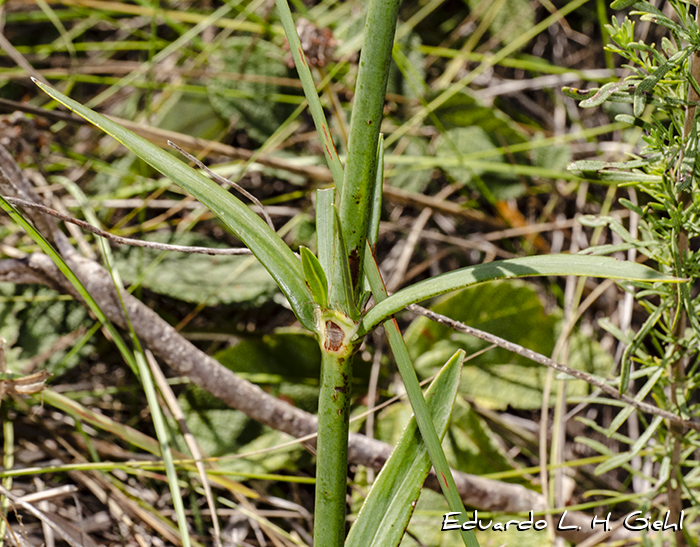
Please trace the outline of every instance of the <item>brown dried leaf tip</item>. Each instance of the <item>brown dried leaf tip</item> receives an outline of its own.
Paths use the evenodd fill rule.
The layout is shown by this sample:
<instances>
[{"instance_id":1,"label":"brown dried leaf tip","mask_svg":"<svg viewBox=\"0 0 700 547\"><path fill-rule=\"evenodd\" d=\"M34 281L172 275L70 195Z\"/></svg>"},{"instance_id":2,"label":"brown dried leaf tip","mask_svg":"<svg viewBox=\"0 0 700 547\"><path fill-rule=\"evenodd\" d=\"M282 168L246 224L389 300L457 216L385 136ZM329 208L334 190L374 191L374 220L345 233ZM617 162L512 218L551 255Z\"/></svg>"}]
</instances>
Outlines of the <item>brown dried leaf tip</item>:
<instances>
[{"instance_id":1,"label":"brown dried leaf tip","mask_svg":"<svg viewBox=\"0 0 700 547\"><path fill-rule=\"evenodd\" d=\"M327 28L320 28L304 18L300 18L297 22L296 27L300 40L302 48L308 63L312 67L323 67L333 59L334 54L337 43L333 36L332 31ZM286 60L290 68L294 68L294 62L290 54Z\"/></svg>"},{"instance_id":2,"label":"brown dried leaf tip","mask_svg":"<svg viewBox=\"0 0 700 547\"><path fill-rule=\"evenodd\" d=\"M36 393L42 391L45 387L45 382L51 375L48 371L44 370L33 374L23 376L15 373L6 371L6 364L5 353L6 343L4 338L0 337L0 401L5 394L16 395L26 395Z\"/></svg>"},{"instance_id":3,"label":"brown dried leaf tip","mask_svg":"<svg viewBox=\"0 0 700 547\"><path fill-rule=\"evenodd\" d=\"M11 373L0 373L0 400L5 394L14 395L27 395L37 393L41 391L46 387L44 382L52 375L46 370L25 376L14 375Z\"/></svg>"}]
</instances>

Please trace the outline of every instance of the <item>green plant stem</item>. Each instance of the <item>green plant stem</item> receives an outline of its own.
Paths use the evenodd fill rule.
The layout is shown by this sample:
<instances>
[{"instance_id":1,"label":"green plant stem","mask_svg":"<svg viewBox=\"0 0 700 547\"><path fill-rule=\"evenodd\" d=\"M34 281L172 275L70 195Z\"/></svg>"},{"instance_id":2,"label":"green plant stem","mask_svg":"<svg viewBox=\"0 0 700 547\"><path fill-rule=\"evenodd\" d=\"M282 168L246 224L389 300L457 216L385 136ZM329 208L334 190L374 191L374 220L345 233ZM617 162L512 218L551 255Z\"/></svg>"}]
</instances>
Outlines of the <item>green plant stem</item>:
<instances>
[{"instance_id":1,"label":"green plant stem","mask_svg":"<svg viewBox=\"0 0 700 547\"><path fill-rule=\"evenodd\" d=\"M342 188L339 189L340 199L335 201L339 206L339 217L347 247L353 290L356 294L360 284L370 207L377 164L377 149L384 103L400 0L370 0L365 26L363 47L361 53L353 106L345 172Z\"/></svg>"},{"instance_id":2,"label":"green plant stem","mask_svg":"<svg viewBox=\"0 0 700 547\"><path fill-rule=\"evenodd\" d=\"M0 420L2 420L2 430L4 439L3 444L3 465L5 471L13 468L14 464L14 454L15 448L14 429L14 425L7 412L7 404L0 408ZM6 516L8 512L10 501L5 495L0 496L0 530L0 547L4 545L4 541L7 529L7 523ZM2 485L7 491L11 490L13 481L12 477L4 477L2 481ZM0 337L0 345L4 342ZM1 354L0 358L4 358ZM0 346L0 353L2 348Z\"/></svg>"},{"instance_id":3,"label":"green plant stem","mask_svg":"<svg viewBox=\"0 0 700 547\"><path fill-rule=\"evenodd\" d=\"M322 344L322 362L321 385L319 400L316 487L314 526L314 545L326 547L342 547L345 537L348 436L350 389L352 374L352 350L341 353L326 351Z\"/></svg>"}]
</instances>

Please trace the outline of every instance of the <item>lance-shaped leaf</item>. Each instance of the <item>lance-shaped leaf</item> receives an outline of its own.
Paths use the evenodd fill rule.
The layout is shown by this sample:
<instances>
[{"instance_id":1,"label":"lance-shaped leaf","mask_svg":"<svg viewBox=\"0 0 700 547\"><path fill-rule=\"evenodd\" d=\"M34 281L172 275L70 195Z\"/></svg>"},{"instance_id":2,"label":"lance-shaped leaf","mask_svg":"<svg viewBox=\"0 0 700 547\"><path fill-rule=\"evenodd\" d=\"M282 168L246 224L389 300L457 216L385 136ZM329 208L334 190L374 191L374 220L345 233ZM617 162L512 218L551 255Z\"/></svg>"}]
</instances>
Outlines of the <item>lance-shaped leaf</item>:
<instances>
[{"instance_id":1,"label":"lance-shaped leaf","mask_svg":"<svg viewBox=\"0 0 700 547\"><path fill-rule=\"evenodd\" d=\"M302 325L310 330L315 330L314 313L314 304L311 292L305 282L300 262L284 242L266 223L239 200L202 174L158 147L107 118L87 108L50 87L35 80L36 85L53 98L114 138L143 160L189 192L213 212L237 235L269 272L285 295Z\"/></svg>"},{"instance_id":2,"label":"lance-shaped leaf","mask_svg":"<svg viewBox=\"0 0 700 547\"><path fill-rule=\"evenodd\" d=\"M643 449L648 446L649 441L663 421L663 417L656 416L652 422L634 444L628 452L624 452L613 456L604 462L598 465L594 471L595 476L603 474L627 463Z\"/></svg>"},{"instance_id":3,"label":"lance-shaped leaf","mask_svg":"<svg viewBox=\"0 0 700 547\"><path fill-rule=\"evenodd\" d=\"M634 98L634 115L639 118L643 113L644 107L646 103L646 94L651 93L660 80L673 68L683 63L690 54L692 48L685 48L674 55L660 66L651 74L645 78L636 88Z\"/></svg>"},{"instance_id":4,"label":"lance-shaped leaf","mask_svg":"<svg viewBox=\"0 0 700 547\"><path fill-rule=\"evenodd\" d=\"M579 105L582 108L590 108L598 106L605 102L610 96L622 86L628 87L626 83L611 82L604 85L592 96L582 101Z\"/></svg>"},{"instance_id":5,"label":"lance-shaped leaf","mask_svg":"<svg viewBox=\"0 0 700 547\"><path fill-rule=\"evenodd\" d=\"M619 10L624 9L637 3L639 1L637 0L616 0L611 3L611 8L617 10Z\"/></svg>"},{"instance_id":6,"label":"lance-shaped leaf","mask_svg":"<svg viewBox=\"0 0 700 547\"><path fill-rule=\"evenodd\" d=\"M419 428L426 445L432 463L439 477L439 483L451 511L464 516L466 513L449 466L436 431L425 399L419 385L418 379L402 335L395 320L388 320L384 325L391 349L401 376ZM368 259L365 263L365 273L371 286L375 298L379 303L388 297L383 281L372 250L367 242L367 255ZM472 530L459 529L465 547L480 547Z\"/></svg>"},{"instance_id":7,"label":"lance-shaped leaf","mask_svg":"<svg viewBox=\"0 0 700 547\"><path fill-rule=\"evenodd\" d=\"M361 320L357 336L362 336L382 321L409 305L455 290L491 280L524 277L560 275L565 276L572 275L645 282L669 282L678 283L686 280L663 274L635 262L620 261L609 257L561 254L557 255L534 256L497 261L464 268L423 281L401 290L374 306Z\"/></svg>"},{"instance_id":8,"label":"lance-shaped leaf","mask_svg":"<svg viewBox=\"0 0 700 547\"><path fill-rule=\"evenodd\" d=\"M325 273L320 263L317 258L307 247L301 246L300 251L303 269L307 284L312 292L314 299L319 306L324 309L328 307L328 285Z\"/></svg>"},{"instance_id":9,"label":"lance-shaped leaf","mask_svg":"<svg viewBox=\"0 0 700 547\"><path fill-rule=\"evenodd\" d=\"M431 463L427 447L419 432L415 417L412 417L369 493L346 540L345 547L395 547L400 543L413 511L424 481L431 467ZM425 395L432 418L440 440L445 436L459 384L464 353L460 349L445 365L431 384Z\"/></svg>"},{"instance_id":10,"label":"lance-shaped leaf","mask_svg":"<svg viewBox=\"0 0 700 547\"><path fill-rule=\"evenodd\" d=\"M607 168L619 168L628 169L640 167L649 163L651 161L637 160L630 162L606 162L595 160L581 160L568 165L567 170L578 176L589 180L610 183L645 182L661 182L663 177L656 175L651 175L644 173L629 171L612 171Z\"/></svg>"}]
</instances>

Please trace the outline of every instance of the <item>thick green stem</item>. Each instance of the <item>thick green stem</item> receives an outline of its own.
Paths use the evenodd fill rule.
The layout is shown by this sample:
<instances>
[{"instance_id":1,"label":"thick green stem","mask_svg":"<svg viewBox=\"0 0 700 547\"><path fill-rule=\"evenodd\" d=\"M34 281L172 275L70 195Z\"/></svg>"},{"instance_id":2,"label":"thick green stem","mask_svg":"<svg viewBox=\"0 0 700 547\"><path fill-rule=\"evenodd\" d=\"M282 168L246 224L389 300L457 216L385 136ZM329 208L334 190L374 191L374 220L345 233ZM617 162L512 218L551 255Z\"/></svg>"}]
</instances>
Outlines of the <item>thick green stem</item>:
<instances>
[{"instance_id":1,"label":"thick green stem","mask_svg":"<svg viewBox=\"0 0 700 547\"><path fill-rule=\"evenodd\" d=\"M382 117L387 81L391 62L392 50L400 0L371 0L369 4L354 99L344 181L340 191L339 214L347 249L353 288L356 293L361 279L365 241L367 234L368 221L377 161L376 153Z\"/></svg>"},{"instance_id":2,"label":"thick green stem","mask_svg":"<svg viewBox=\"0 0 700 547\"><path fill-rule=\"evenodd\" d=\"M356 345L348 344L354 328L335 313L320 320L322 360L321 385L319 400L317 454L316 489L314 527L314 545L325 547L343 547L345 537L349 408L352 377L352 357Z\"/></svg>"}]
</instances>

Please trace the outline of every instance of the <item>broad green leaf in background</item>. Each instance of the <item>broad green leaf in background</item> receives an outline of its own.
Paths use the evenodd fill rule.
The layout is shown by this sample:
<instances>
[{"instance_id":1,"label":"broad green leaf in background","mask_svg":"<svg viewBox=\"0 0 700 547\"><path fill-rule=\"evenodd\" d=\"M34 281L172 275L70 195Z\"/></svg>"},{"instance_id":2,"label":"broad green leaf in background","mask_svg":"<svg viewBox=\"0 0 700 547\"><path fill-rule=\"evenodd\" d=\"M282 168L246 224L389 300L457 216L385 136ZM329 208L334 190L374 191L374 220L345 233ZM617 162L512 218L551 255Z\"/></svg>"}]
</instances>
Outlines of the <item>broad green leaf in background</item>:
<instances>
[{"instance_id":1,"label":"broad green leaf in background","mask_svg":"<svg viewBox=\"0 0 700 547\"><path fill-rule=\"evenodd\" d=\"M558 333L559 315L547 314L535 290L523 282L515 281L485 283L442 298L430 308L436 312L498 336L544 355L551 355ZM508 406L526 409L540 408L547 369L523 357L497 347L465 364L460 392L484 407L503 409ZM457 332L423 317L417 317L406 332L406 341L419 374L425 377L430 376L440 364L444 355L449 355L458 349L464 349L469 355L489 345L473 336ZM612 365L611 359L592 341L574 334L572 338L569 366L604 377ZM582 396L589 392L586 382L569 381L569 396Z\"/></svg>"},{"instance_id":2,"label":"broad green leaf in background","mask_svg":"<svg viewBox=\"0 0 700 547\"><path fill-rule=\"evenodd\" d=\"M217 139L228 130L230 123L230 118L221 116L219 112L215 110L206 96L181 94L169 109L169 115L165 115L158 125L162 129L177 132L204 139ZM131 116L123 115L121 117L131 118Z\"/></svg>"},{"instance_id":3,"label":"broad green leaf in background","mask_svg":"<svg viewBox=\"0 0 700 547\"><path fill-rule=\"evenodd\" d=\"M204 454L213 457L254 452L287 442L290 438L283 433L255 422L239 411L233 410L201 388L192 387L177 399L185 415L188 427L195 436ZM311 456L300 446L291 446L279 451L267 452L244 458L225 459L218 462L218 467L227 471L250 474L257 474L277 472L281 470L294 470L311 464Z\"/></svg>"},{"instance_id":4,"label":"broad green leaf in background","mask_svg":"<svg viewBox=\"0 0 700 547\"><path fill-rule=\"evenodd\" d=\"M393 547L399 544L409 521L425 479L431 467L428 451L420 435L415 417L408 424L374 484L346 540L345 547ZM429 388L425 396L438 434L442 439L447 428L456 395L464 353L459 350L444 366Z\"/></svg>"},{"instance_id":5,"label":"broad green leaf in background","mask_svg":"<svg viewBox=\"0 0 700 547\"><path fill-rule=\"evenodd\" d=\"M41 82L35 81L36 85L53 98L95 125L117 140L142 159L191 193L219 217L251 250L270 273L289 301L292 308L300 321L307 329L315 331L313 298L304 280L300 262L282 240L269 227L266 223L239 200L212 181L177 158L105 117L87 108Z\"/></svg>"},{"instance_id":6,"label":"broad green leaf in background","mask_svg":"<svg viewBox=\"0 0 700 547\"><path fill-rule=\"evenodd\" d=\"M248 81L244 78L235 80L228 78L215 77L207 81L207 88L211 104L220 117L237 129L244 129L252 139L263 142L278 129L294 109L294 105L284 104L273 100L273 95L278 94L283 90L274 81L289 76L289 71L285 63L283 51L272 43L264 40L252 40L242 37L233 37L226 41L221 50L223 53L223 72L255 76L254 81ZM241 97L234 97L229 91L241 92Z\"/></svg>"},{"instance_id":7,"label":"broad green leaf in background","mask_svg":"<svg viewBox=\"0 0 700 547\"><path fill-rule=\"evenodd\" d=\"M396 169L392 170L394 175L388 180L389 184L407 191L419 193L424 193L432 179L433 170L432 165L430 168L419 170L412 170L404 168ZM409 156L423 157L428 155L428 143L424 138L413 136L405 137L407 144L403 152L403 156Z\"/></svg>"},{"instance_id":8,"label":"broad green leaf in background","mask_svg":"<svg viewBox=\"0 0 700 547\"><path fill-rule=\"evenodd\" d=\"M564 171L571 162L572 155L571 146L564 144L560 145L553 145L535 148L532 152L532 157L533 165L544 168Z\"/></svg>"},{"instance_id":9,"label":"broad green leaf in background","mask_svg":"<svg viewBox=\"0 0 700 547\"><path fill-rule=\"evenodd\" d=\"M315 412L318 399L318 379L320 372L320 351L315 337L305 334L281 333L243 340L237 344L215 354L217 360L240 376L260 386L273 395L309 412ZM199 387L191 386L179 398L188 425L204 452L211 456L219 456L252 451L256 448L266 448L288 441L287 436L272 429L262 426L242 413L231 408ZM225 460L219 463L225 469L248 473L265 473L283 469L292 469L299 465L310 465L310 459L302 448L288 448L281 451L244 459Z\"/></svg>"},{"instance_id":10,"label":"broad green leaf in background","mask_svg":"<svg viewBox=\"0 0 700 547\"><path fill-rule=\"evenodd\" d=\"M0 337L4 338L7 344L5 353L8 369L16 372L31 359L43 354L47 357L39 363L40 369L46 369L54 375L61 374L77 364L95 350L92 342L85 343L79 330L81 326L88 326L92 323L89 319L87 310L75 301L46 288L5 283L0 283ZM66 344L55 345L62 339Z\"/></svg>"},{"instance_id":11,"label":"broad green leaf in background","mask_svg":"<svg viewBox=\"0 0 700 547\"><path fill-rule=\"evenodd\" d=\"M499 471L504 471L513 469L500 451L497 437L490 429L485 421L470 406L462 397L458 395L449 427L442 445L451 468L461 471L478 475ZM393 446L398 442L401 432L412 415L411 408L408 403L393 404L379 413L376 429L376 438ZM467 361L463 370L469 365Z\"/></svg>"},{"instance_id":12,"label":"broad green leaf in background","mask_svg":"<svg viewBox=\"0 0 700 547\"><path fill-rule=\"evenodd\" d=\"M490 25L489 29L492 35L496 35L500 38L500 42L506 45L517 39L523 34L531 29L536 24L535 12L532 8L529 0L507 0L502 8L498 11ZM472 10L476 9L481 2L486 2L490 0L469 0L467 2Z\"/></svg>"},{"instance_id":13,"label":"broad green leaf in background","mask_svg":"<svg viewBox=\"0 0 700 547\"><path fill-rule=\"evenodd\" d=\"M492 106L485 106L466 92L461 92L456 94L435 109L435 114L444 128L448 130L459 127L466 128L478 126L500 145L505 144L525 143L529 140L521 131L513 120Z\"/></svg>"},{"instance_id":14,"label":"broad green leaf in background","mask_svg":"<svg viewBox=\"0 0 700 547\"><path fill-rule=\"evenodd\" d=\"M473 127L459 127L449 130L438 137L435 153L437 157L451 158L463 154L470 154L494 150L497 148L482 127L475 126ZM490 173L484 180L490 194L497 200L519 197L525 191L515 175ZM470 186L474 189L480 190L479 185L473 177L481 177L485 172L483 168L471 166L468 160L461 164L444 166L443 170L458 182ZM504 163L503 153L488 157L489 162Z\"/></svg>"},{"instance_id":15,"label":"broad green leaf in background","mask_svg":"<svg viewBox=\"0 0 700 547\"><path fill-rule=\"evenodd\" d=\"M458 396L456 401L451 424L444 443L444 449L452 467L463 472L478 475L513 469L506 456L504 447L499 437L490 428L484 419L466 402L462 396Z\"/></svg>"},{"instance_id":16,"label":"broad green leaf in background","mask_svg":"<svg viewBox=\"0 0 700 547\"><path fill-rule=\"evenodd\" d=\"M154 292L184 301L212 306L223 304L242 303L253 306L261 304L271 299L278 291L275 281L256 259L250 256L216 256L170 252L162 256L162 251L130 247L125 247L115 251L116 264L124 280L129 283L140 282L141 286ZM174 236L167 232L157 232L145 235L142 239L164 243L219 248L223 248L220 244L209 238L193 233L178 234Z\"/></svg>"},{"instance_id":17,"label":"broad green leaf in background","mask_svg":"<svg viewBox=\"0 0 700 547\"><path fill-rule=\"evenodd\" d=\"M318 386L320 371L321 355L317 340L309 334L279 332L256 338L245 339L236 344L215 354L215 358L223 365L239 375L254 383L265 386L271 394L283 398L298 407L311 412L317 408Z\"/></svg>"}]
</instances>

